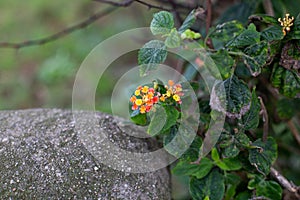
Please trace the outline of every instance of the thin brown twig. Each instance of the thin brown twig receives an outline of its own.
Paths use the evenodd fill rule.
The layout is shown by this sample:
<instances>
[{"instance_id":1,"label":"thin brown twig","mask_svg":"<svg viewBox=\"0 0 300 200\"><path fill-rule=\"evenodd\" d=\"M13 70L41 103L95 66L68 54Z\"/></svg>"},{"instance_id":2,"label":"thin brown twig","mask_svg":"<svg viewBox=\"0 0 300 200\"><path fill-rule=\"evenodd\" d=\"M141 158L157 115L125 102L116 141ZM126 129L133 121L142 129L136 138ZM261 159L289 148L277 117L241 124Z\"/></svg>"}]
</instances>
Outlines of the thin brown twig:
<instances>
[{"instance_id":1,"label":"thin brown twig","mask_svg":"<svg viewBox=\"0 0 300 200\"><path fill-rule=\"evenodd\" d=\"M293 121L293 119L292 119L288 121L287 124L287 125L292 133L298 144L300 145L300 134L298 130Z\"/></svg>"},{"instance_id":2,"label":"thin brown twig","mask_svg":"<svg viewBox=\"0 0 300 200\"><path fill-rule=\"evenodd\" d=\"M178 1L173 1L176 5L178 9L183 9L190 10L194 9L199 6L198 4L190 5L192 4L177 2ZM154 0L157 2L161 4L165 4L167 5L169 4L169 0Z\"/></svg>"},{"instance_id":3,"label":"thin brown twig","mask_svg":"<svg viewBox=\"0 0 300 200\"><path fill-rule=\"evenodd\" d=\"M209 30L210 26L211 28L212 13L212 4L211 0L207 0L206 3L206 35L208 34Z\"/></svg>"},{"instance_id":4,"label":"thin brown twig","mask_svg":"<svg viewBox=\"0 0 300 200\"><path fill-rule=\"evenodd\" d=\"M174 0L168 0L172 7L174 11L176 17L180 25L181 23L182 25L182 21L183 22L181 17L180 14L177 9L177 5Z\"/></svg>"},{"instance_id":5,"label":"thin brown twig","mask_svg":"<svg viewBox=\"0 0 300 200\"><path fill-rule=\"evenodd\" d=\"M258 97L260 101L261 106L261 110L260 114L262 115L264 124L263 127L263 135L262 139L264 143L267 140L269 128L269 122L267 110L265 106L262 98L260 97Z\"/></svg>"},{"instance_id":6,"label":"thin brown twig","mask_svg":"<svg viewBox=\"0 0 300 200\"><path fill-rule=\"evenodd\" d=\"M0 48L12 48L19 49L24 47L42 45L53 41L61 38L77 30L82 29L86 27L94 22L99 19L109 14L114 11L118 7L111 7L104 10L98 12L94 14L87 19L75 25L65 29L52 35L45 37L41 39L30 40L17 43L9 42L0 42Z\"/></svg>"},{"instance_id":7,"label":"thin brown twig","mask_svg":"<svg viewBox=\"0 0 300 200\"><path fill-rule=\"evenodd\" d=\"M131 5L132 3L136 2L140 4L148 7L148 9L152 9L153 8L161 10L172 11L172 9L166 8L162 6L154 5L141 0L125 0L122 2L118 2L107 0L92 0L96 2L109 4L117 7L127 7Z\"/></svg>"},{"instance_id":8,"label":"thin brown twig","mask_svg":"<svg viewBox=\"0 0 300 200\"><path fill-rule=\"evenodd\" d=\"M300 187L295 185L287 180L284 176L280 174L277 170L272 167L271 166L271 170L270 173L273 178L284 188L288 190L289 192L294 193L295 196L299 198L300 198Z\"/></svg>"},{"instance_id":9,"label":"thin brown twig","mask_svg":"<svg viewBox=\"0 0 300 200\"><path fill-rule=\"evenodd\" d=\"M271 15L269 16L274 16L275 14L274 13L273 4L272 6L272 1L270 0L264 0L263 2L263 6L266 12L266 14Z\"/></svg>"},{"instance_id":10,"label":"thin brown twig","mask_svg":"<svg viewBox=\"0 0 300 200\"><path fill-rule=\"evenodd\" d=\"M121 2L112 1L108 0L94 0L94 1L108 4L119 7L126 7L130 5L135 1L133 0L125 0Z\"/></svg>"},{"instance_id":11,"label":"thin brown twig","mask_svg":"<svg viewBox=\"0 0 300 200\"><path fill-rule=\"evenodd\" d=\"M149 9L155 8L156 9L164 10L169 11L173 11L170 9L166 8L162 6L159 6L148 3L140 0L135 0L135 2L137 2L143 5L148 6Z\"/></svg>"},{"instance_id":12,"label":"thin brown twig","mask_svg":"<svg viewBox=\"0 0 300 200\"><path fill-rule=\"evenodd\" d=\"M210 27L211 27L212 15L212 4L211 0L207 0L206 3L206 12L205 10L206 18L206 35L208 35ZM206 44L210 49L214 49L212 41L209 37L208 39L207 37Z\"/></svg>"},{"instance_id":13,"label":"thin brown twig","mask_svg":"<svg viewBox=\"0 0 300 200\"><path fill-rule=\"evenodd\" d=\"M119 3L107 0L95 0L93 1L101 2L109 4L114 5L114 7L110 7L104 10L98 12L94 14L85 20L75 25L58 32L49 36L40 39L36 39L19 42L0 42L0 48L9 48L20 49L25 47L42 45L56 40L66 36L70 34L75 31L85 28L94 22L103 17L109 14L115 10L119 7L125 7L130 6L133 2L137 2L148 7L149 9L153 8L170 11L171 10L160 6L153 5L142 1L140 0L126 0L122 2Z\"/></svg>"}]
</instances>

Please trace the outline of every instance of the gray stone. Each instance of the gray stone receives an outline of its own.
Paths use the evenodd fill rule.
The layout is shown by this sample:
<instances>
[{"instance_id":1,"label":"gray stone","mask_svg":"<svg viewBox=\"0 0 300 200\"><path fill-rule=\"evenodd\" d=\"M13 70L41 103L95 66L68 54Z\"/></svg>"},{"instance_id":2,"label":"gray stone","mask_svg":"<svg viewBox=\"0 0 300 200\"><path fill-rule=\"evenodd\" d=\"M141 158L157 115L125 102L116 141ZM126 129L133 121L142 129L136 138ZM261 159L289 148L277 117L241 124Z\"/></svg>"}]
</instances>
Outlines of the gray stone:
<instances>
[{"instance_id":1,"label":"gray stone","mask_svg":"<svg viewBox=\"0 0 300 200\"><path fill-rule=\"evenodd\" d=\"M100 162L89 150L79 137L78 131L75 125L73 112L69 110L47 109L30 109L32 110L9 111L0 111L0 199L142 199L158 199L162 200L171 198L170 189L169 171L165 168L153 172L141 173L131 173L124 171L115 170ZM95 128L88 130L86 134L95 136L105 131L109 140L123 149L134 152L150 152L159 148L156 142L148 138L139 138L131 136L125 133L123 128L119 126L121 119L100 113L93 113L100 129ZM126 125L126 131L137 132L138 130L134 125ZM76 115L82 115L91 114L91 112L75 111Z\"/></svg>"}]
</instances>

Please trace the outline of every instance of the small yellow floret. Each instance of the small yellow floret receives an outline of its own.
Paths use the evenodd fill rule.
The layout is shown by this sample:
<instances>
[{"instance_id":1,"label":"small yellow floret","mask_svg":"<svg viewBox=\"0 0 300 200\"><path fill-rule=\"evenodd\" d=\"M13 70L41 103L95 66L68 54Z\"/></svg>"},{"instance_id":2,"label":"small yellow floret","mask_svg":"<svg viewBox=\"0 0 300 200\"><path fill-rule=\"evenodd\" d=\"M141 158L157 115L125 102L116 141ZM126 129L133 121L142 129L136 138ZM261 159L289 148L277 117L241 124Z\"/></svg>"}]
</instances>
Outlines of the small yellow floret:
<instances>
[{"instance_id":1,"label":"small yellow floret","mask_svg":"<svg viewBox=\"0 0 300 200\"><path fill-rule=\"evenodd\" d=\"M140 90L136 90L134 94L136 95L134 96L139 96L140 94Z\"/></svg>"},{"instance_id":2,"label":"small yellow floret","mask_svg":"<svg viewBox=\"0 0 300 200\"><path fill-rule=\"evenodd\" d=\"M176 94L174 96L173 94L173 99L178 102L179 100L180 102L180 96Z\"/></svg>"},{"instance_id":3,"label":"small yellow floret","mask_svg":"<svg viewBox=\"0 0 300 200\"><path fill-rule=\"evenodd\" d=\"M142 105L143 102L142 99L137 99L135 102L136 105L138 106Z\"/></svg>"},{"instance_id":4,"label":"small yellow floret","mask_svg":"<svg viewBox=\"0 0 300 200\"><path fill-rule=\"evenodd\" d=\"M158 99L160 99L160 101L164 102L165 101L165 97L163 96L162 96Z\"/></svg>"},{"instance_id":5,"label":"small yellow floret","mask_svg":"<svg viewBox=\"0 0 300 200\"><path fill-rule=\"evenodd\" d=\"M169 89L166 94L167 97L170 97L172 93Z\"/></svg>"},{"instance_id":6,"label":"small yellow floret","mask_svg":"<svg viewBox=\"0 0 300 200\"><path fill-rule=\"evenodd\" d=\"M140 113L144 114L146 111L146 107L145 106L141 106L140 109Z\"/></svg>"},{"instance_id":7,"label":"small yellow floret","mask_svg":"<svg viewBox=\"0 0 300 200\"><path fill-rule=\"evenodd\" d=\"M148 86L144 86L142 89L143 94L144 93L147 93L149 88Z\"/></svg>"}]
</instances>

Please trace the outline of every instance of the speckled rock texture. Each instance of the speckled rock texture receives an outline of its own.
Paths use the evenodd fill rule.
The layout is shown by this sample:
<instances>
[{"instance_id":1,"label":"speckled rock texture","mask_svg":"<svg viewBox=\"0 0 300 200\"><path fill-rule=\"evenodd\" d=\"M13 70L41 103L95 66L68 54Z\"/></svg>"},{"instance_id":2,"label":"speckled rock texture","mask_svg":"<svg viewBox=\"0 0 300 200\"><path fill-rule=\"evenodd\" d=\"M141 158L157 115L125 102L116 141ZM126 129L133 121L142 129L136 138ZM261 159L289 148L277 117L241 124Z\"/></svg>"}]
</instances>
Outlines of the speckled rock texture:
<instances>
[{"instance_id":1,"label":"speckled rock texture","mask_svg":"<svg viewBox=\"0 0 300 200\"><path fill-rule=\"evenodd\" d=\"M29 110L7 111L0 111L0 199L127 199L135 199L148 200L158 199L162 200L167 199L171 199L169 174L167 169L161 169L154 172L142 173L131 173L115 170L100 162L91 154L78 138L74 123L73 112L69 110L47 109L31 109ZM141 139L127 135L118 125L120 119L101 113L96 113L95 115L100 127L98 131L106 129L109 137L111 141L116 143L124 149L132 151L150 151L158 147L154 141L150 139ZM76 114L83 115L90 112L76 111ZM97 129L89 132L89 134L98 134ZM133 131L135 131L134 126L130 125Z\"/></svg>"}]
</instances>

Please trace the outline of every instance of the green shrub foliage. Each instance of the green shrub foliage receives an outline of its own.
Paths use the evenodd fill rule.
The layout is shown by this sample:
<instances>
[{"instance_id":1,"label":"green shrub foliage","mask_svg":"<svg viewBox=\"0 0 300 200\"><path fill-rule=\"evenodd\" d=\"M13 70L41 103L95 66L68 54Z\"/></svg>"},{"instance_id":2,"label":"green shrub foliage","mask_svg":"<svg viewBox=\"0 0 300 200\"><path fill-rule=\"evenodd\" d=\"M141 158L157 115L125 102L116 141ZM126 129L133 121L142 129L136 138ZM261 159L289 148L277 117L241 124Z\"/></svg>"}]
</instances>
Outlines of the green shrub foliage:
<instances>
[{"instance_id":1,"label":"green shrub foliage","mask_svg":"<svg viewBox=\"0 0 300 200\"><path fill-rule=\"evenodd\" d=\"M200 113L198 133L190 147L178 160L171 169L172 174L190 176L190 194L193 199L217 200L228 199L245 199L253 197L264 199L281 200L283 189L277 180L270 176L270 171L277 158L278 141L276 137L277 133L270 128L281 122L285 122L298 114L297 108L300 91L300 78L299 74L300 64L300 16L294 18L287 15L281 20L265 15L252 15L247 26L243 17L242 21L222 19L220 23L213 27L204 35L192 29L197 17L197 11L193 10L186 18L180 27L175 27L174 18L172 14L166 11L162 11L155 14L151 23L151 32L156 36L161 36L161 39L148 41L140 50L138 56L141 75L144 76L157 68L159 64L165 61L168 55L168 49L188 49L196 53L198 57L203 63L203 67L207 68L218 82L213 88L213 93L209 94L204 82L197 70L187 63L184 67L183 73L197 95ZM140 125L148 125L148 133L152 136L162 138L165 145L177 134L183 134L178 138L184 140L184 132L190 129L179 130L180 119L185 115L180 112L181 100L185 94L182 88L186 83L179 83L177 92L175 83L166 84L156 79L145 88L140 87L131 101L132 110L131 115L133 121ZM224 127L216 143L209 154L204 157L200 157L199 153L208 129L210 121L218 111L226 116ZM177 156L177 150L169 146L166 151ZM211 68L211 62L215 65L218 72ZM148 101L148 97L144 96L149 94L152 101ZM145 89L144 95L137 95ZM203 60L203 55L211 59ZM291 20L284 24L280 22ZM220 92L222 87L226 92ZM217 103L224 102L224 106Z\"/></svg>"}]
</instances>

